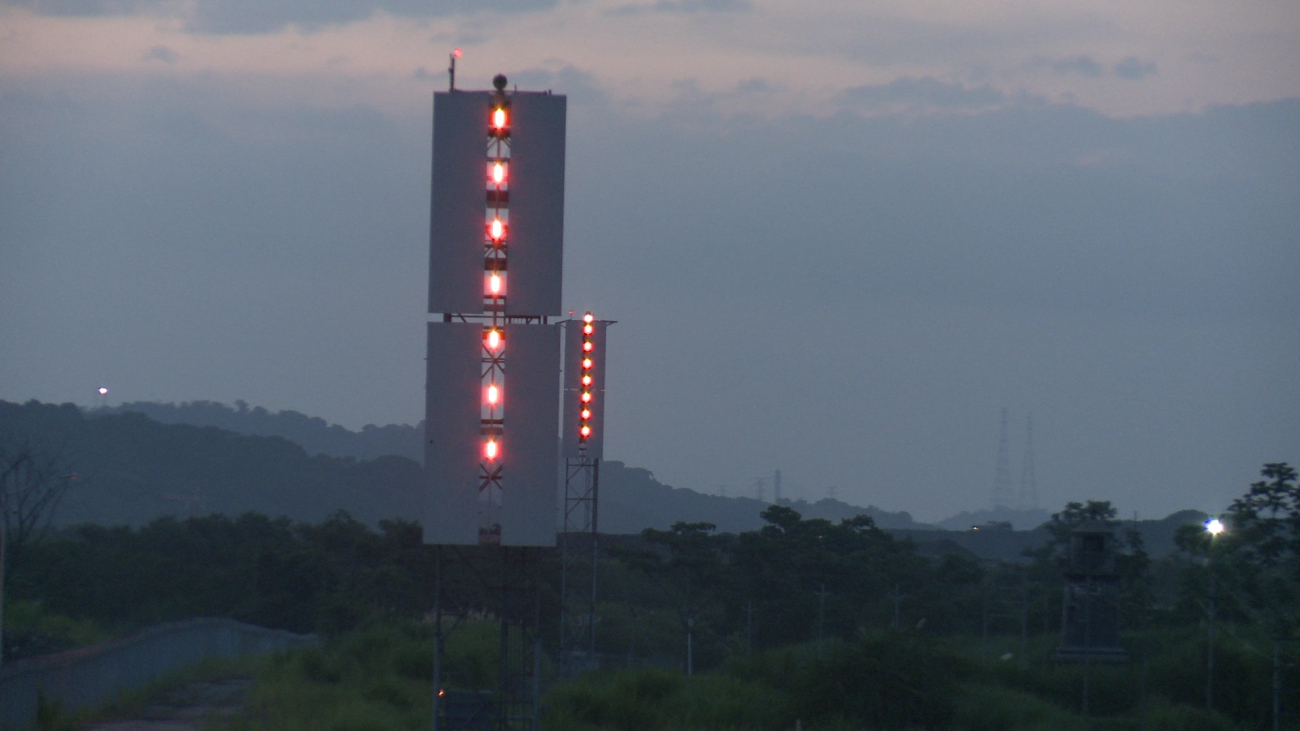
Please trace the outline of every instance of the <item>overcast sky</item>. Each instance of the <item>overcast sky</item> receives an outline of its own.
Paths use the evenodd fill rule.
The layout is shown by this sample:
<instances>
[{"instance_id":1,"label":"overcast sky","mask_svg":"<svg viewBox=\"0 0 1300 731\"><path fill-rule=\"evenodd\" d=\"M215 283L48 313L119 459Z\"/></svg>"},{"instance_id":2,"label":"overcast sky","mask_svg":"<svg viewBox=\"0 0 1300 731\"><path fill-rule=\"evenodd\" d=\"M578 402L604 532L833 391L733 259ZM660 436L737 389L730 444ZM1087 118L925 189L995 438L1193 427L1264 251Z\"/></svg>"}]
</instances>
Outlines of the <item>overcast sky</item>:
<instances>
[{"instance_id":1,"label":"overcast sky","mask_svg":"<svg viewBox=\"0 0 1300 731\"><path fill-rule=\"evenodd\" d=\"M1113 499L1124 513L1155 517L1184 507L1218 510L1244 491L1265 461L1300 462L1300 12L1294 0L916 2L691 0L427 1L407 0L0 0L0 399L90 402L101 383L112 401L209 399L300 411L351 427L422 419L431 91L446 88L446 54L461 46L458 86L486 89L493 74L569 96L565 307L620 321L612 330L607 453L677 486L739 495L780 467L788 496L819 499L834 485L840 498L936 519L989 503L1002 407L1010 409L1013 479L1018 479L1026 413L1033 412L1040 503L1054 510L1070 499Z\"/></svg>"}]
</instances>

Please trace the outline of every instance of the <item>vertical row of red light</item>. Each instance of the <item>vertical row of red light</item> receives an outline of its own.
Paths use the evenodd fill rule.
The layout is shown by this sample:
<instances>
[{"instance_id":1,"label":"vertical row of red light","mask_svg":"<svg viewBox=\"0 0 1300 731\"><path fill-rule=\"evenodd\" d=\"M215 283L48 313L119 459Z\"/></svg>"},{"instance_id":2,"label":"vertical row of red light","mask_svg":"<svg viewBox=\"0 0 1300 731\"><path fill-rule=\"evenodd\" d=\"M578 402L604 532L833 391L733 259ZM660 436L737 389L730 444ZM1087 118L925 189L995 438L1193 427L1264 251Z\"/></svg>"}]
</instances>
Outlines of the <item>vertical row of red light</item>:
<instances>
[{"instance_id":1,"label":"vertical row of red light","mask_svg":"<svg viewBox=\"0 0 1300 731\"><path fill-rule=\"evenodd\" d=\"M481 416L482 454L484 462L484 476L492 480L500 471L495 465L501 456L504 426L505 347L503 329L506 312L506 283L507 273L510 134L509 103L502 89L497 91L489 116L487 130L486 204L484 250L484 309L491 314L491 321L483 330L483 399Z\"/></svg>"},{"instance_id":2,"label":"vertical row of red light","mask_svg":"<svg viewBox=\"0 0 1300 731\"><path fill-rule=\"evenodd\" d=\"M593 379L594 355L595 351L593 341L595 328L594 317L590 311L583 316L583 333L580 387L579 422L579 449L585 451L586 445L592 433L591 423L593 403Z\"/></svg>"}]
</instances>

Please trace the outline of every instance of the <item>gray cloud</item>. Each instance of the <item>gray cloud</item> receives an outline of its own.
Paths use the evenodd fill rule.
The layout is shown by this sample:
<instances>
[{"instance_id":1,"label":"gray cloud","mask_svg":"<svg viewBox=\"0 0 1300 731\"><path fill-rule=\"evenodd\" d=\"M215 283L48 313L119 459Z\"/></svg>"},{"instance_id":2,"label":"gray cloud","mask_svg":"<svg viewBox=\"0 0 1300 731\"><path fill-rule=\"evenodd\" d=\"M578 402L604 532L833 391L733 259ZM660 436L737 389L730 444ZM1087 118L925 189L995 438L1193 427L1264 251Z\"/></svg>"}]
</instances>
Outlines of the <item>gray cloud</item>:
<instances>
[{"instance_id":1,"label":"gray cloud","mask_svg":"<svg viewBox=\"0 0 1300 731\"><path fill-rule=\"evenodd\" d=\"M144 56L145 60L158 61L170 65L175 64L179 59L179 55L168 47L159 45L151 48Z\"/></svg>"},{"instance_id":2,"label":"gray cloud","mask_svg":"<svg viewBox=\"0 0 1300 731\"><path fill-rule=\"evenodd\" d=\"M968 87L959 83L944 82L931 77L904 77L883 85L868 85L847 89L838 95L839 101L846 105L862 109L874 110L897 107L954 109L978 109L998 104L1006 100L1003 93L989 86Z\"/></svg>"},{"instance_id":3,"label":"gray cloud","mask_svg":"<svg viewBox=\"0 0 1300 731\"><path fill-rule=\"evenodd\" d=\"M555 7L559 0L398 0L315 0L308 2L293 0L197 0L187 29L195 32L218 34L252 34L276 32L291 24L310 30L326 26L363 20L380 11L402 16L427 17L484 12L530 12ZM27 8L45 15L83 16L127 15L153 12L174 13L177 5L169 0L3 0L3 4Z\"/></svg>"},{"instance_id":4,"label":"gray cloud","mask_svg":"<svg viewBox=\"0 0 1300 731\"><path fill-rule=\"evenodd\" d=\"M753 9L751 0L658 0L652 3L634 3L618 6L607 11L606 15L617 17L635 16L650 13L664 13L689 14L707 12L738 12Z\"/></svg>"},{"instance_id":5,"label":"gray cloud","mask_svg":"<svg viewBox=\"0 0 1300 731\"><path fill-rule=\"evenodd\" d=\"M1091 77L1100 77L1106 70L1095 60L1086 54L1074 57L1054 59L1040 57L1035 59L1027 66L1031 69L1043 69L1059 75L1081 75Z\"/></svg>"},{"instance_id":6,"label":"gray cloud","mask_svg":"<svg viewBox=\"0 0 1300 731\"><path fill-rule=\"evenodd\" d=\"M771 83L764 79L756 77L744 80L737 83L735 87L735 91L740 94L747 95L753 95L766 94L777 90Z\"/></svg>"},{"instance_id":7,"label":"gray cloud","mask_svg":"<svg viewBox=\"0 0 1300 731\"><path fill-rule=\"evenodd\" d=\"M1130 55L1114 65L1113 72L1117 77L1131 81L1136 81L1158 73L1157 67L1154 62L1145 61Z\"/></svg>"}]
</instances>

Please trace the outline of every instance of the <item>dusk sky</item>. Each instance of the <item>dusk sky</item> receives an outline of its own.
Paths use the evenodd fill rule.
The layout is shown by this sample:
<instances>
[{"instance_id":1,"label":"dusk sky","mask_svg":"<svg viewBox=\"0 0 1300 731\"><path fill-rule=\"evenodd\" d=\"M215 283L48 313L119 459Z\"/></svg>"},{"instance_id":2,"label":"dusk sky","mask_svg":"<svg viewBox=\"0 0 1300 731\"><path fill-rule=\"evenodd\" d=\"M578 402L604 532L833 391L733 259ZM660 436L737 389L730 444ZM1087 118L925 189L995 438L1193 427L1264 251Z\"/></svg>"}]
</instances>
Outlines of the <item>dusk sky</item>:
<instances>
[{"instance_id":1,"label":"dusk sky","mask_svg":"<svg viewBox=\"0 0 1300 731\"><path fill-rule=\"evenodd\" d=\"M1010 409L1013 479L1018 479L1026 413L1033 412L1040 504L1055 511L1067 500L1112 499L1126 516L1158 517L1185 507L1217 512L1245 490L1265 461L1300 462L1300 10L1295 0L908 2L692 0L429 1L405 0L0 0L0 399L94 403L96 386L110 387L109 402L213 400L300 411L348 426L417 422L422 416L432 91L446 89L447 54L459 46L458 87L485 89L498 71L519 87L568 94L565 308L619 321L611 330L606 453L676 486L739 495L780 467L787 497L817 499L827 494L932 520L989 503L1002 407Z\"/></svg>"}]
</instances>

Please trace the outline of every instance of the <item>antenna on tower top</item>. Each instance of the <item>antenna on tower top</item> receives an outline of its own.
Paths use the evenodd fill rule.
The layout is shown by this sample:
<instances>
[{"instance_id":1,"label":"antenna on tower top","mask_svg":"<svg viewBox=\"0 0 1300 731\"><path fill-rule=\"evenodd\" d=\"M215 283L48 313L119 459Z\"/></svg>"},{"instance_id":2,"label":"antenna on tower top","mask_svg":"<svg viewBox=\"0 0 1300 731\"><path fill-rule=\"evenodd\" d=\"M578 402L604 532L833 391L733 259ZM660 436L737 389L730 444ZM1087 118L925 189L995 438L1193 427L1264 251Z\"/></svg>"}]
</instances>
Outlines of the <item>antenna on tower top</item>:
<instances>
[{"instance_id":1,"label":"antenna on tower top","mask_svg":"<svg viewBox=\"0 0 1300 731\"><path fill-rule=\"evenodd\" d=\"M454 83L455 79L455 65L456 59L462 57L462 52L460 48L455 48L449 56L449 65L448 69L449 77L449 91L454 91L455 87Z\"/></svg>"},{"instance_id":2,"label":"antenna on tower top","mask_svg":"<svg viewBox=\"0 0 1300 731\"><path fill-rule=\"evenodd\" d=\"M1032 412L1027 415L1025 444L1019 489L1018 506L1021 510L1032 510L1038 508L1038 498L1036 488L1036 482L1033 446Z\"/></svg>"},{"instance_id":3,"label":"antenna on tower top","mask_svg":"<svg viewBox=\"0 0 1300 731\"><path fill-rule=\"evenodd\" d=\"M1001 411L1000 428L1000 436L995 469L995 473L991 496L991 503L994 508L1005 508L1010 506L1013 497L1010 473L1007 422L1007 408L1003 407Z\"/></svg>"}]
</instances>

